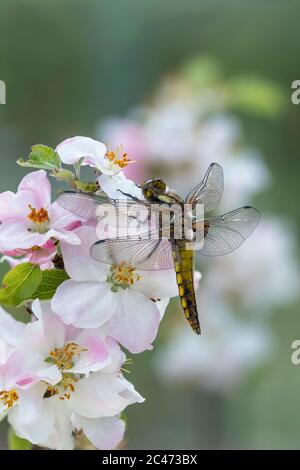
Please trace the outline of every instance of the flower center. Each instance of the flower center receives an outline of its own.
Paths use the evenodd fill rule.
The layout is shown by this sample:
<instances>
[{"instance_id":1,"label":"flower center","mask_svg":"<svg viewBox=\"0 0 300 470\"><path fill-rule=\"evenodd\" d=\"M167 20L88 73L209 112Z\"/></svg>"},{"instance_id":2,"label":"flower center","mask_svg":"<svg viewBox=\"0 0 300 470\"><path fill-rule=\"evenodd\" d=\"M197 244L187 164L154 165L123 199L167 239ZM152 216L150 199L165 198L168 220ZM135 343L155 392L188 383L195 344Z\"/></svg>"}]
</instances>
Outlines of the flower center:
<instances>
[{"instance_id":1,"label":"flower center","mask_svg":"<svg viewBox=\"0 0 300 470\"><path fill-rule=\"evenodd\" d=\"M86 349L80 347L77 343L73 342L69 342L62 348L57 348L53 350L49 353L50 358L57 367L61 370L66 370L71 369L74 365L74 358L75 356L79 357L82 352L86 351Z\"/></svg>"},{"instance_id":2,"label":"flower center","mask_svg":"<svg viewBox=\"0 0 300 470\"><path fill-rule=\"evenodd\" d=\"M122 146L119 147L117 147L115 151L109 150L106 153L106 157L108 161L112 164L119 166L120 168L121 169L122 169L129 165L127 164L134 163L136 162L128 158L128 154L124 151Z\"/></svg>"},{"instance_id":3,"label":"flower center","mask_svg":"<svg viewBox=\"0 0 300 470\"><path fill-rule=\"evenodd\" d=\"M137 274L135 268L127 266L121 264L117 266L115 265L111 266L109 275L108 276L107 281L113 285L112 288L113 291L117 291L119 287L125 289L132 286L136 282L141 279L141 275Z\"/></svg>"},{"instance_id":4,"label":"flower center","mask_svg":"<svg viewBox=\"0 0 300 470\"><path fill-rule=\"evenodd\" d=\"M74 365L74 361L75 357L79 357L83 352L87 351L87 349L80 347L76 342L71 342L66 344L63 348L57 348L49 352L49 358L46 360L56 365L62 373L62 380L56 385L48 385L47 389L44 395L44 398L49 398L57 394L60 400L70 399L71 393L75 391L75 384L79 381L81 377L77 374L69 373L64 371L71 369Z\"/></svg>"},{"instance_id":5,"label":"flower center","mask_svg":"<svg viewBox=\"0 0 300 470\"><path fill-rule=\"evenodd\" d=\"M29 205L30 212L27 217L32 223L32 227L27 230L32 231L40 233L42 233L40 234L46 233L49 227L50 220L49 215L47 210L43 208L36 210L33 206Z\"/></svg>"},{"instance_id":6,"label":"flower center","mask_svg":"<svg viewBox=\"0 0 300 470\"><path fill-rule=\"evenodd\" d=\"M18 402L19 397L17 391L14 389L13 389L9 391L0 391L0 400L5 407L10 408L14 405L17 400Z\"/></svg>"},{"instance_id":7,"label":"flower center","mask_svg":"<svg viewBox=\"0 0 300 470\"><path fill-rule=\"evenodd\" d=\"M30 212L28 216L27 216L29 220L36 224L41 224L50 222L49 216L47 210L43 208L37 210L30 205L28 206L31 212Z\"/></svg>"},{"instance_id":8,"label":"flower center","mask_svg":"<svg viewBox=\"0 0 300 470\"><path fill-rule=\"evenodd\" d=\"M50 398L57 395L60 400L70 399L71 397L71 393L75 391L75 383L77 383L80 379L80 377L78 377L73 374L63 374L63 378L62 378L61 382L56 385L48 385L48 386L45 393L44 394L44 398Z\"/></svg>"}]
</instances>

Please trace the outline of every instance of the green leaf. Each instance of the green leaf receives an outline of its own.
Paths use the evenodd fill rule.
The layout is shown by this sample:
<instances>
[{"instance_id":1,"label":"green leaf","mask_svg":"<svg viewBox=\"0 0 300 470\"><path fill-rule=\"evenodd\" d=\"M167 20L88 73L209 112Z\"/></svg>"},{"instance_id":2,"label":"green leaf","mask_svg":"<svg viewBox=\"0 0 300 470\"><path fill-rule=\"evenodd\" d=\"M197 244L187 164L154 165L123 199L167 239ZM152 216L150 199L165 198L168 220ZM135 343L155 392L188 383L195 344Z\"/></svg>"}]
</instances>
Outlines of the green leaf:
<instances>
[{"instance_id":1,"label":"green leaf","mask_svg":"<svg viewBox=\"0 0 300 470\"><path fill-rule=\"evenodd\" d=\"M57 269L48 270L42 271L42 279L37 289L33 294L32 299L36 299L45 300L51 299L54 295L58 287L65 281L69 279L69 277L66 272L62 268L62 270Z\"/></svg>"},{"instance_id":2,"label":"green leaf","mask_svg":"<svg viewBox=\"0 0 300 470\"><path fill-rule=\"evenodd\" d=\"M24 303L25 301L30 300L42 281L42 272L38 266L30 263L24 263L15 267L4 276L3 283L3 287L0 291L0 304L16 307Z\"/></svg>"},{"instance_id":3,"label":"green leaf","mask_svg":"<svg viewBox=\"0 0 300 470\"><path fill-rule=\"evenodd\" d=\"M58 155L52 148L41 144L32 146L30 154L26 162L22 157L17 162L20 166L34 168L42 169L52 171L56 170L61 168L61 163L60 159Z\"/></svg>"},{"instance_id":4,"label":"green leaf","mask_svg":"<svg viewBox=\"0 0 300 470\"><path fill-rule=\"evenodd\" d=\"M17 436L12 428L10 428L8 432L8 441L9 449L12 450L32 450L33 446L30 442Z\"/></svg>"}]
</instances>

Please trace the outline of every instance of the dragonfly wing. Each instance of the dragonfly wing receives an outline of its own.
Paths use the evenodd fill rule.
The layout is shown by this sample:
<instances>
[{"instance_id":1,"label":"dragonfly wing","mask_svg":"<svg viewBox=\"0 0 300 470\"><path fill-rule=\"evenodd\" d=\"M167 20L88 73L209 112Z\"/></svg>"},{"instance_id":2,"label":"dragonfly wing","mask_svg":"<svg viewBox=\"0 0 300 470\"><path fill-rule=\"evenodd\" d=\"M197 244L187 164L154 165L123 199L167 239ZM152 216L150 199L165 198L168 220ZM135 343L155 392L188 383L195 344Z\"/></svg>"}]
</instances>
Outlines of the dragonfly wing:
<instances>
[{"instance_id":1,"label":"dragonfly wing","mask_svg":"<svg viewBox=\"0 0 300 470\"><path fill-rule=\"evenodd\" d=\"M87 220L95 223L98 219L97 214L97 209L98 205L109 202L105 197L91 195L69 191L65 191L57 195L56 202L66 210L74 214L79 217Z\"/></svg>"},{"instance_id":2,"label":"dragonfly wing","mask_svg":"<svg viewBox=\"0 0 300 470\"><path fill-rule=\"evenodd\" d=\"M186 199L186 203L194 206L198 203L203 204L205 212L209 212L214 210L219 204L223 194L224 182L223 170L221 166L216 163L212 163L209 167L202 182L191 191L188 195Z\"/></svg>"},{"instance_id":3,"label":"dragonfly wing","mask_svg":"<svg viewBox=\"0 0 300 470\"><path fill-rule=\"evenodd\" d=\"M260 219L260 213L254 207L246 206L230 212L224 215L212 218L205 221L205 228L204 245L200 252L202 254L208 256L215 256L227 254L235 250L249 237L256 227ZM201 224L201 228L203 228L203 222L198 222Z\"/></svg>"},{"instance_id":4,"label":"dragonfly wing","mask_svg":"<svg viewBox=\"0 0 300 470\"><path fill-rule=\"evenodd\" d=\"M149 212L149 204L145 201L137 201L129 198L127 199L112 199L106 196L98 195L93 195L70 191L61 192L57 197L57 202L65 209L81 218L91 222L97 222L102 221L110 226L117 226L120 228L128 227L133 220L139 223L144 223L147 221Z\"/></svg>"},{"instance_id":5,"label":"dragonfly wing","mask_svg":"<svg viewBox=\"0 0 300 470\"><path fill-rule=\"evenodd\" d=\"M168 239L139 239L120 238L116 239L111 239L101 240L94 244L91 250L91 256L98 261L113 265L120 265L122 264L142 270L160 270L173 268L174 264L173 265L172 245Z\"/></svg>"}]
</instances>

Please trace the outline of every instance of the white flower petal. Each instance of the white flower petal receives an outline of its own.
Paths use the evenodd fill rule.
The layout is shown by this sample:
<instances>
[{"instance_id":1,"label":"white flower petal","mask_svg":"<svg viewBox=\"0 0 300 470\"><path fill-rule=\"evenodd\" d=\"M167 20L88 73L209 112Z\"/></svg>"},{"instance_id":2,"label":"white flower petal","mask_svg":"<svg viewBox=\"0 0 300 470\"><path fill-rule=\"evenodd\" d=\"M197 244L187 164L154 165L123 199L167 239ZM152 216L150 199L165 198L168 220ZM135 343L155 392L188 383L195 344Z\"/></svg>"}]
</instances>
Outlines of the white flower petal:
<instances>
[{"instance_id":1,"label":"white flower petal","mask_svg":"<svg viewBox=\"0 0 300 470\"><path fill-rule=\"evenodd\" d=\"M52 310L61 318L64 323L73 325L80 328L94 328L102 325L112 316L115 306L115 301L114 294L109 289L107 283L95 282L79 282L68 280L59 286L52 301Z\"/></svg>"},{"instance_id":2,"label":"white flower petal","mask_svg":"<svg viewBox=\"0 0 300 470\"><path fill-rule=\"evenodd\" d=\"M133 288L147 297L153 299L169 298L173 297L178 296L178 286L176 282L176 275L174 269L166 269L168 270L152 271L140 271L140 280L134 284Z\"/></svg>"},{"instance_id":3,"label":"white flower petal","mask_svg":"<svg viewBox=\"0 0 300 470\"><path fill-rule=\"evenodd\" d=\"M51 449L62 450L72 450L74 447L74 438L72 434L73 430L73 425L71 419L72 414L72 410L67 405L66 401L61 401L55 397L53 398L45 399L46 405L48 409L48 413L53 416L54 422L51 433L47 440L40 442L40 445Z\"/></svg>"},{"instance_id":4,"label":"white flower petal","mask_svg":"<svg viewBox=\"0 0 300 470\"><path fill-rule=\"evenodd\" d=\"M169 298L164 298L159 300L155 303L160 313L160 321L163 318L170 300Z\"/></svg>"},{"instance_id":5,"label":"white flower petal","mask_svg":"<svg viewBox=\"0 0 300 470\"><path fill-rule=\"evenodd\" d=\"M0 339L12 346L16 345L18 341L20 336L24 330L26 326L25 324L21 322L16 320L1 307L0 308Z\"/></svg>"},{"instance_id":6,"label":"white flower petal","mask_svg":"<svg viewBox=\"0 0 300 470\"><path fill-rule=\"evenodd\" d=\"M18 391L19 396L19 400L17 403L9 413L8 420L18 436L28 440L34 444L40 444L48 438L54 426L54 416L50 411L43 397L46 388L45 384L40 383L28 390Z\"/></svg>"},{"instance_id":7,"label":"white flower petal","mask_svg":"<svg viewBox=\"0 0 300 470\"><path fill-rule=\"evenodd\" d=\"M42 302L37 299L32 304L32 310L35 316L38 320L44 336L47 340L47 347L51 347L49 349L60 348L65 344L67 335L66 326L57 315L55 315L51 308L51 301Z\"/></svg>"},{"instance_id":8,"label":"white flower petal","mask_svg":"<svg viewBox=\"0 0 300 470\"><path fill-rule=\"evenodd\" d=\"M100 142L88 137L77 136L72 138L67 139L61 143L57 146L56 151L63 163L68 164L74 164L78 162L81 158L85 158L83 163L97 168L101 171L102 168L105 168L105 155L107 150L105 145Z\"/></svg>"},{"instance_id":9,"label":"white flower petal","mask_svg":"<svg viewBox=\"0 0 300 470\"><path fill-rule=\"evenodd\" d=\"M79 245L80 241L74 232L65 230L59 230L61 231L50 229L47 234L48 235L48 239L53 238L63 242L66 243L73 245Z\"/></svg>"},{"instance_id":10,"label":"white flower petal","mask_svg":"<svg viewBox=\"0 0 300 470\"><path fill-rule=\"evenodd\" d=\"M118 343L111 337L106 337L105 341L109 349L110 364L106 366L101 370L106 373L110 373L119 372L123 363L125 362L126 358L125 354L121 349ZM101 329L104 333L106 328L105 325L101 328Z\"/></svg>"},{"instance_id":11,"label":"white flower petal","mask_svg":"<svg viewBox=\"0 0 300 470\"><path fill-rule=\"evenodd\" d=\"M98 262L91 258L90 254L90 250L93 244L98 240L95 227L89 226L82 226L74 231L77 237L79 237L81 244L77 246L71 246L62 242L61 245L65 268L72 280L77 281L104 281L107 277L109 267L106 264Z\"/></svg>"},{"instance_id":12,"label":"white flower petal","mask_svg":"<svg viewBox=\"0 0 300 470\"><path fill-rule=\"evenodd\" d=\"M81 332L76 339L76 343L81 347L86 349L86 351L81 353L76 361L73 368L68 370L69 373L86 374L91 372L95 372L105 367L111 363L111 359L108 347L105 340L104 336L99 329L88 329Z\"/></svg>"},{"instance_id":13,"label":"white flower petal","mask_svg":"<svg viewBox=\"0 0 300 470\"><path fill-rule=\"evenodd\" d=\"M151 343L156 337L160 319L160 313L154 302L148 299L138 292L131 289L126 289L115 294L118 298L117 302L117 306L114 314L105 327L108 334L112 336L132 353L139 353L147 349L152 349Z\"/></svg>"},{"instance_id":14,"label":"white flower petal","mask_svg":"<svg viewBox=\"0 0 300 470\"><path fill-rule=\"evenodd\" d=\"M96 448L103 450L108 450L116 448L122 440L124 436L125 429L125 425L124 421L118 418L114 417L94 419L87 418L77 415L76 414L73 421L77 429L82 429L86 436Z\"/></svg>"},{"instance_id":15,"label":"white flower petal","mask_svg":"<svg viewBox=\"0 0 300 470\"><path fill-rule=\"evenodd\" d=\"M124 410L129 405L133 403L142 402L143 398L135 391L134 387L117 372L110 374L105 374L101 372L96 372L87 377L80 380L76 385L75 393L72 394L68 403L76 413L86 417L93 418L116 416Z\"/></svg>"},{"instance_id":16,"label":"white flower petal","mask_svg":"<svg viewBox=\"0 0 300 470\"><path fill-rule=\"evenodd\" d=\"M143 200L144 198L141 189L131 180L126 178L124 174L121 172L116 175L112 176L112 177L104 174L99 177L98 181L101 188L110 198L118 199L122 199L126 198L122 192Z\"/></svg>"}]
</instances>

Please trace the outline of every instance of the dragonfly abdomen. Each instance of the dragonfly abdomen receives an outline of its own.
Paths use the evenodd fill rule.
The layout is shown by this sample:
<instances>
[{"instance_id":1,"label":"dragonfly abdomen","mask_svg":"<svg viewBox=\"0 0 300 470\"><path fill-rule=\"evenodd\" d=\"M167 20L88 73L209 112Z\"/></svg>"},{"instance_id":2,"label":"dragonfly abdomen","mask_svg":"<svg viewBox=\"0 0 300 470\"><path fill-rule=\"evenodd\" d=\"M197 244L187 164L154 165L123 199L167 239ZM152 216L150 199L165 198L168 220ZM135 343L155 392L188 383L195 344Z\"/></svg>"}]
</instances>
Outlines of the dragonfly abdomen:
<instances>
[{"instance_id":1,"label":"dragonfly abdomen","mask_svg":"<svg viewBox=\"0 0 300 470\"><path fill-rule=\"evenodd\" d=\"M191 327L197 334L201 334L200 326L197 309L193 278L194 262L194 254L192 250L185 250L185 242L176 241L173 246L173 252L174 266L176 274L176 279L178 286L180 301L186 317Z\"/></svg>"}]
</instances>

